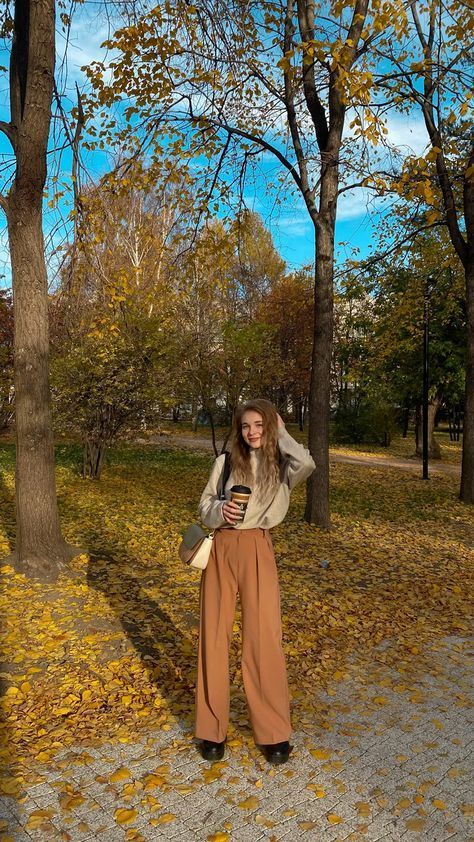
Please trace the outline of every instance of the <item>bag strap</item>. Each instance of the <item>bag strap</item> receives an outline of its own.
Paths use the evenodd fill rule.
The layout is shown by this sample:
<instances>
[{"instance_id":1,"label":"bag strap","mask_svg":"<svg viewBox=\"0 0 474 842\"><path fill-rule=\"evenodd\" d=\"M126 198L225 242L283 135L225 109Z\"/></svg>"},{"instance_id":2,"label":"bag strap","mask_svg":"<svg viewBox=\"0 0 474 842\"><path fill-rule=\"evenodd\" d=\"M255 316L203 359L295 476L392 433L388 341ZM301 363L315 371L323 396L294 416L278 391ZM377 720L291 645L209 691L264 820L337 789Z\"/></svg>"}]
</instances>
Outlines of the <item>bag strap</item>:
<instances>
[{"instance_id":1,"label":"bag strap","mask_svg":"<svg viewBox=\"0 0 474 842\"><path fill-rule=\"evenodd\" d=\"M227 482L230 475L231 470L230 453L227 451L225 451L225 460L223 469L220 480L220 487L219 500L225 500L225 487Z\"/></svg>"}]
</instances>

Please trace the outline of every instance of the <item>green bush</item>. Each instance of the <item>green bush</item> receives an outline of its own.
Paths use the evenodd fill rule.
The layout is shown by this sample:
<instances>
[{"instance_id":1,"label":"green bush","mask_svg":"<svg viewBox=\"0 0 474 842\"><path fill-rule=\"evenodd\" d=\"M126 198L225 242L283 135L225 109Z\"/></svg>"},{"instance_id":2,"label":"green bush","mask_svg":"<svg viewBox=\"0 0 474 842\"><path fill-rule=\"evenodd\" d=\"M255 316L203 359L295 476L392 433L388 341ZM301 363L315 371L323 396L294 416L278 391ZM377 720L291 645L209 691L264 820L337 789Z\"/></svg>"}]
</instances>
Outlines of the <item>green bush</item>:
<instances>
[{"instance_id":1,"label":"green bush","mask_svg":"<svg viewBox=\"0 0 474 842\"><path fill-rule=\"evenodd\" d=\"M337 409L333 431L334 440L339 443L375 443L389 447L392 437L400 432L397 422L395 407L387 402L372 400L365 398L355 401L351 401L340 405Z\"/></svg>"}]
</instances>

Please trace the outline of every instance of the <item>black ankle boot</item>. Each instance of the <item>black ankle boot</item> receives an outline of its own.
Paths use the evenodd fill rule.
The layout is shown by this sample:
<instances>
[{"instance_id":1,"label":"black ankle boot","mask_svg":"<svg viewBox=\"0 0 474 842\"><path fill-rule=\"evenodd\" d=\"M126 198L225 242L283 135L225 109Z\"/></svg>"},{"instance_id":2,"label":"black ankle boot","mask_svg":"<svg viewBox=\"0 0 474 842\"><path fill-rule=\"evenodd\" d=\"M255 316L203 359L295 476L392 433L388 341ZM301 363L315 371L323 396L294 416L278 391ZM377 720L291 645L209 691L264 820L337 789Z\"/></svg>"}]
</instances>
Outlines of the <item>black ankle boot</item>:
<instances>
[{"instance_id":1,"label":"black ankle boot","mask_svg":"<svg viewBox=\"0 0 474 842\"><path fill-rule=\"evenodd\" d=\"M269 763L276 765L284 763L288 761L291 748L288 741L284 741L276 744L267 745L263 747L266 758Z\"/></svg>"},{"instance_id":2,"label":"black ankle boot","mask_svg":"<svg viewBox=\"0 0 474 842\"><path fill-rule=\"evenodd\" d=\"M225 744L225 740L222 742L214 742L206 740L202 740L201 749L202 756L205 760L212 761L217 761L221 759L224 755Z\"/></svg>"}]
</instances>

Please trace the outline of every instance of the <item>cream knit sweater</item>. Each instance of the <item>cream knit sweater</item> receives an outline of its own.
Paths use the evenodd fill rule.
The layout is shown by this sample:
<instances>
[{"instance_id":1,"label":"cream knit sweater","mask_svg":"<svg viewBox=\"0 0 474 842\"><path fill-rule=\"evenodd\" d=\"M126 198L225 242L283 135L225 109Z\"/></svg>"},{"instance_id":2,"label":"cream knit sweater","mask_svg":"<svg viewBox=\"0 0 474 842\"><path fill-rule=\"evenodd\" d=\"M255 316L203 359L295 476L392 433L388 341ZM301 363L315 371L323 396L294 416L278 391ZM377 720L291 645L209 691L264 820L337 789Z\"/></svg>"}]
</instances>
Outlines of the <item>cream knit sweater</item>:
<instances>
[{"instance_id":1,"label":"cream knit sweater","mask_svg":"<svg viewBox=\"0 0 474 842\"><path fill-rule=\"evenodd\" d=\"M308 450L293 439L285 428L280 428L278 438L279 449L283 458L280 473L281 482L271 496L257 498L256 494L251 495L245 517L244 522L232 528L238 529L258 528L269 529L277 525L284 519L289 507L290 491L300 482L306 479L315 470L315 464ZM222 514L223 501L219 500L219 481L224 467L225 455L221 454L215 461L207 484L203 492L199 505L199 516L203 524L211 529L230 528ZM260 450L252 450L250 454L253 474L256 478ZM226 499L230 499L230 488L236 483L231 473L225 487Z\"/></svg>"}]
</instances>

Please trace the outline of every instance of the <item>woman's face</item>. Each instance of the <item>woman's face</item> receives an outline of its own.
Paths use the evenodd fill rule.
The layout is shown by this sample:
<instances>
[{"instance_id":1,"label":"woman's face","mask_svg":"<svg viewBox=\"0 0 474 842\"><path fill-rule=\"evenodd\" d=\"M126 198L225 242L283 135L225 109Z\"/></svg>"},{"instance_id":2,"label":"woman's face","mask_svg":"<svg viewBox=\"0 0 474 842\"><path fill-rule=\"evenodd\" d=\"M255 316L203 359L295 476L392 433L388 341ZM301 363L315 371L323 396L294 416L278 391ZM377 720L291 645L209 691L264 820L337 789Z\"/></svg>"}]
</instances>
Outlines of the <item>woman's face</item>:
<instances>
[{"instance_id":1,"label":"woman's face","mask_svg":"<svg viewBox=\"0 0 474 842\"><path fill-rule=\"evenodd\" d=\"M246 410L242 417L241 425L242 437L251 449L257 449L261 447L263 435L264 435L263 420L261 414L253 410Z\"/></svg>"}]
</instances>

